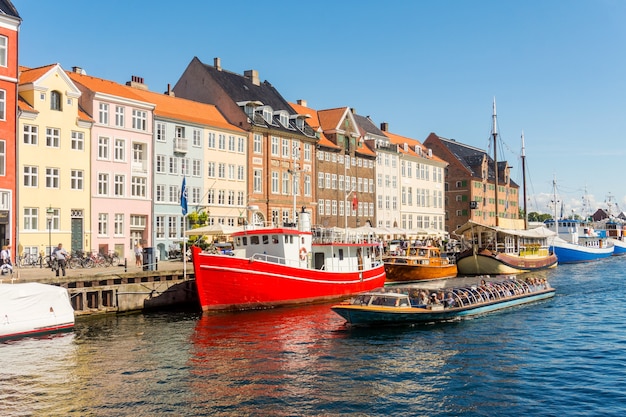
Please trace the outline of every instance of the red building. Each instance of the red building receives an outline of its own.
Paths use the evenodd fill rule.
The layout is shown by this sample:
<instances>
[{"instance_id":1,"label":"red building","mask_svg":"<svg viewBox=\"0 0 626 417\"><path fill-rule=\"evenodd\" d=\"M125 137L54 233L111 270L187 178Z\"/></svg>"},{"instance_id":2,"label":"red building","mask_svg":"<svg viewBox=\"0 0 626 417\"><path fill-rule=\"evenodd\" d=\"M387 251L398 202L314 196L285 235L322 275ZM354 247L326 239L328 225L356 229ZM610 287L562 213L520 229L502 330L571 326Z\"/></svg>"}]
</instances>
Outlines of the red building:
<instances>
[{"instance_id":1,"label":"red building","mask_svg":"<svg viewBox=\"0 0 626 417\"><path fill-rule=\"evenodd\" d=\"M21 18L12 3L8 0L0 0L0 245L15 245L17 221L16 212L16 163L17 111L18 63L18 33L21 22ZM17 248L14 248L12 254L17 253Z\"/></svg>"}]
</instances>

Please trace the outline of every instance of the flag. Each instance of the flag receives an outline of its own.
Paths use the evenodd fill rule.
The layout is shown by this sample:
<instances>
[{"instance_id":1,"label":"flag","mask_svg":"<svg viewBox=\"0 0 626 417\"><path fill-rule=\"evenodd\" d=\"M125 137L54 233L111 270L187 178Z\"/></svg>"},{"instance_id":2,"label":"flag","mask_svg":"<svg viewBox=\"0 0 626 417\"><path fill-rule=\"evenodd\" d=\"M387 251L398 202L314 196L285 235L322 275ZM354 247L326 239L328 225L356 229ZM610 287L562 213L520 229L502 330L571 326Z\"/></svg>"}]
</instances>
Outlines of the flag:
<instances>
[{"instance_id":1,"label":"flag","mask_svg":"<svg viewBox=\"0 0 626 417\"><path fill-rule=\"evenodd\" d=\"M358 206L358 199L356 193L355 194L352 201L352 210L355 211L357 210Z\"/></svg>"},{"instance_id":2,"label":"flag","mask_svg":"<svg viewBox=\"0 0 626 417\"><path fill-rule=\"evenodd\" d=\"M180 197L180 201L182 209L182 213L184 217L187 214L188 210L187 198L186 177L184 176L183 178L181 192Z\"/></svg>"}]
</instances>

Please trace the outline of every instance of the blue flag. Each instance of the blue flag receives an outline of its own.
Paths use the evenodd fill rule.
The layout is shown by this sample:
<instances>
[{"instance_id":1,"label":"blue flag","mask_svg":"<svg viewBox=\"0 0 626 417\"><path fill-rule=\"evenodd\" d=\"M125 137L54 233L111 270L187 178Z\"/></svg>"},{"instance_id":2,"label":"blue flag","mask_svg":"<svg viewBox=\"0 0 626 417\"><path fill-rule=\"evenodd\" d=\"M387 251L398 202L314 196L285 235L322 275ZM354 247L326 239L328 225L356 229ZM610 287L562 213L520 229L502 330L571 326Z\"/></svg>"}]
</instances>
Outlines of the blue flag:
<instances>
[{"instance_id":1,"label":"blue flag","mask_svg":"<svg viewBox=\"0 0 626 417\"><path fill-rule=\"evenodd\" d=\"M186 177L183 177L181 192L180 197L180 201L182 209L182 213L184 217L187 214L188 210L188 206L187 199L188 195L187 194L186 181Z\"/></svg>"}]
</instances>

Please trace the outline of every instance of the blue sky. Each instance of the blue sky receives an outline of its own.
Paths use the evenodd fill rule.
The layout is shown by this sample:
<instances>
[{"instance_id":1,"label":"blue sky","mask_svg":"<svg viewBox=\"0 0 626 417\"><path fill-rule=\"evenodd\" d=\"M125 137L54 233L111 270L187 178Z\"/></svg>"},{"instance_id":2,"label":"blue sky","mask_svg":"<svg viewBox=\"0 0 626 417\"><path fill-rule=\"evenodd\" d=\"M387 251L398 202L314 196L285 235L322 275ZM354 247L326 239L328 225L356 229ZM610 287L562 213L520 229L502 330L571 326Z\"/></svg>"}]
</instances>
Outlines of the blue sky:
<instances>
[{"instance_id":1,"label":"blue sky","mask_svg":"<svg viewBox=\"0 0 626 417\"><path fill-rule=\"evenodd\" d=\"M305 2L283 1L189 1L185 2L125 1L92 2L81 0L13 0L23 20L20 32L20 65L35 67L58 62L66 69L79 65L90 75L124 83L134 75L142 76L152 91L166 91L168 82L173 86L194 56L210 65L219 56L224 69L241 74L247 69L258 69L261 80L269 80L288 101L307 100L309 106L318 109L349 106L378 123L387 122L394 133L424 141L430 132L493 152L490 142L492 102L496 98L500 139L497 156L514 166L514 179L521 184L520 137L523 130L526 144L528 211L549 212L555 177L559 201L565 202L565 211L581 213L582 197L587 193L593 210L605 208L608 195L626 212L626 187L622 173L626 156L626 0L434 1L325 1Z\"/></svg>"}]
</instances>

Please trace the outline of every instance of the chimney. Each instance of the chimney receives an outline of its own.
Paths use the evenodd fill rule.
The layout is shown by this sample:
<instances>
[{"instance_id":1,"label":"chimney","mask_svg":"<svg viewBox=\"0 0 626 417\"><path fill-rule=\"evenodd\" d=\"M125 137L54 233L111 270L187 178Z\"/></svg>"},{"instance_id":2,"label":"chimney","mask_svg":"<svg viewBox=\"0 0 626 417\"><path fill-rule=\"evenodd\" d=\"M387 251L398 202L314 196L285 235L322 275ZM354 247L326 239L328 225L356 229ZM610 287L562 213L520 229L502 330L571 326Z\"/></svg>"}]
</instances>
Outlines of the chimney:
<instances>
[{"instance_id":1,"label":"chimney","mask_svg":"<svg viewBox=\"0 0 626 417\"><path fill-rule=\"evenodd\" d=\"M127 82L126 81L126 86L128 86L142 90L147 91L149 90L147 85L144 84L144 80L143 77L135 76L131 76L131 81Z\"/></svg>"},{"instance_id":2,"label":"chimney","mask_svg":"<svg viewBox=\"0 0 626 417\"><path fill-rule=\"evenodd\" d=\"M259 86L260 84L258 72L257 70L247 70L245 71L244 72L244 77L250 80L255 85Z\"/></svg>"},{"instance_id":3,"label":"chimney","mask_svg":"<svg viewBox=\"0 0 626 417\"><path fill-rule=\"evenodd\" d=\"M221 59L219 57L215 57L214 60L214 66L216 70L221 71L222 71L221 63Z\"/></svg>"},{"instance_id":4,"label":"chimney","mask_svg":"<svg viewBox=\"0 0 626 417\"><path fill-rule=\"evenodd\" d=\"M72 71L75 73L83 75L86 75L86 71L82 68L77 66L73 66L75 67L72 67Z\"/></svg>"},{"instance_id":5,"label":"chimney","mask_svg":"<svg viewBox=\"0 0 626 417\"><path fill-rule=\"evenodd\" d=\"M388 123L386 122L382 122L380 125L380 130L384 132L387 132L388 130Z\"/></svg>"},{"instance_id":6,"label":"chimney","mask_svg":"<svg viewBox=\"0 0 626 417\"><path fill-rule=\"evenodd\" d=\"M300 99L298 101L297 99L297 104L304 107L308 107L307 102L306 100Z\"/></svg>"},{"instance_id":7,"label":"chimney","mask_svg":"<svg viewBox=\"0 0 626 417\"><path fill-rule=\"evenodd\" d=\"M165 93L163 94L173 97L175 97L175 95L174 91L172 91L170 82L167 85L167 89Z\"/></svg>"}]
</instances>

